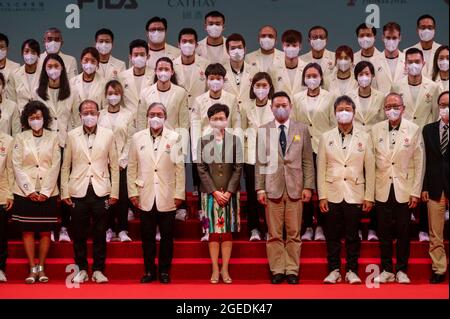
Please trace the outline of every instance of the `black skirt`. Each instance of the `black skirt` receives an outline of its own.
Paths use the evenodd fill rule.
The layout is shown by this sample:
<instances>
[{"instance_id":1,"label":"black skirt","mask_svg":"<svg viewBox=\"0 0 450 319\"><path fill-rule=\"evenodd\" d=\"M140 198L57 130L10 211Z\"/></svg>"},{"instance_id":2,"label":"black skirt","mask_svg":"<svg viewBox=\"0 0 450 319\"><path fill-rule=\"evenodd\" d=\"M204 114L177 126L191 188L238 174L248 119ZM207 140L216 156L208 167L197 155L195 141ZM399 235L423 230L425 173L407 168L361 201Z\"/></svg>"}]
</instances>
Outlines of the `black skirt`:
<instances>
[{"instance_id":1,"label":"black skirt","mask_svg":"<svg viewBox=\"0 0 450 319\"><path fill-rule=\"evenodd\" d=\"M57 197L50 197L46 202L34 202L27 198L14 194L14 205L12 219L13 221L18 223L22 232L48 232L53 231L57 222L58 211L57 206Z\"/></svg>"}]
</instances>

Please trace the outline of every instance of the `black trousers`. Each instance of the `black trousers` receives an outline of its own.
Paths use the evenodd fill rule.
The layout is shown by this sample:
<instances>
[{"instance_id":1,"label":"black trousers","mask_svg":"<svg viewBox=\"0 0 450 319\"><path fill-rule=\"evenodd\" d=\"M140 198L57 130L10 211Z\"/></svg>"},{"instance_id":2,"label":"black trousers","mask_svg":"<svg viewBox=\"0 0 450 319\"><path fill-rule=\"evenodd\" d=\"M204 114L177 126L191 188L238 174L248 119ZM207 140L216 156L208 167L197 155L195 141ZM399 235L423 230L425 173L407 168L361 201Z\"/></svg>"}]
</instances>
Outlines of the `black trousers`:
<instances>
[{"instance_id":1,"label":"black trousers","mask_svg":"<svg viewBox=\"0 0 450 319\"><path fill-rule=\"evenodd\" d=\"M255 188L255 165L244 164L244 168L245 180L247 195L247 215L248 229L249 233L254 229L258 229L261 233L265 234L267 231L267 224L265 220L265 208L257 200L257 194ZM264 224L262 226L260 223L260 216L263 216L264 220Z\"/></svg>"},{"instance_id":2,"label":"black trousers","mask_svg":"<svg viewBox=\"0 0 450 319\"><path fill-rule=\"evenodd\" d=\"M304 228L309 228L313 226L313 218L315 214L317 217L317 226L323 226L325 222L323 214L321 214L314 204L315 203L311 200L310 202L302 204L304 205L303 210L303 222ZM313 152L314 173L315 172L317 178L317 165L316 167L317 154ZM317 191L317 186L316 189Z\"/></svg>"},{"instance_id":3,"label":"black trousers","mask_svg":"<svg viewBox=\"0 0 450 319\"><path fill-rule=\"evenodd\" d=\"M175 215L175 211L171 212L159 212L157 209L155 204L150 212L141 211L140 215L141 235L145 272L151 274L156 274L156 268L155 261L157 250L156 238L155 240L157 225L159 228L161 236L159 253L158 258L158 263L159 273L169 273L172 264L174 243L173 239L174 235Z\"/></svg>"},{"instance_id":4,"label":"black trousers","mask_svg":"<svg viewBox=\"0 0 450 319\"><path fill-rule=\"evenodd\" d=\"M110 208L108 227L117 233L128 230L128 208L130 207L129 203L127 185L127 170L124 169L120 171L119 199L118 202Z\"/></svg>"},{"instance_id":5,"label":"black trousers","mask_svg":"<svg viewBox=\"0 0 450 319\"><path fill-rule=\"evenodd\" d=\"M349 204L344 201L338 204L333 203L329 203L329 213L323 214L325 217L325 229L328 257L328 267L330 272L341 268L341 260L340 256L341 252L341 240L343 236L345 238L347 265L346 267L347 271L358 272L358 261L360 254L361 241L358 235L359 224L362 212L361 209L361 205L353 204Z\"/></svg>"},{"instance_id":6,"label":"black trousers","mask_svg":"<svg viewBox=\"0 0 450 319\"><path fill-rule=\"evenodd\" d=\"M422 202L419 205L419 231L427 233L429 232L428 210L427 203L423 202Z\"/></svg>"},{"instance_id":7,"label":"black trousers","mask_svg":"<svg viewBox=\"0 0 450 319\"><path fill-rule=\"evenodd\" d=\"M383 270L390 272L394 272L392 257L393 257L393 241L395 237L397 240L396 247L397 259L396 272L401 271L407 272L408 262L410 254L410 218L411 214L407 203L402 204L397 202L395 198L394 188L392 184L390 191L389 197L386 203L377 202L378 227L378 235L380 240L381 262Z\"/></svg>"},{"instance_id":8,"label":"black trousers","mask_svg":"<svg viewBox=\"0 0 450 319\"><path fill-rule=\"evenodd\" d=\"M7 232L8 218L8 214L2 205L0 208L0 270L5 271L6 269L6 263L8 255L8 236Z\"/></svg>"},{"instance_id":9,"label":"black trousers","mask_svg":"<svg viewBox=\"0 0 450 319\"><path fill-rule=\"evenodd\" d=\"M95 193L93 187L90 185L84 198L72 198L73 206L71 209L72 225L72 229L74 246L75 262L78 266L80 270L88 270L87 251L87 241L90 227L91 217L93 223L92 227L93 243L93 256L94 262L92 267L93 271L104 271L106 256L106 234L108 219L109 207L108 202L109 196L103 197L98 197Z\"/></svg>"}]
</instances>

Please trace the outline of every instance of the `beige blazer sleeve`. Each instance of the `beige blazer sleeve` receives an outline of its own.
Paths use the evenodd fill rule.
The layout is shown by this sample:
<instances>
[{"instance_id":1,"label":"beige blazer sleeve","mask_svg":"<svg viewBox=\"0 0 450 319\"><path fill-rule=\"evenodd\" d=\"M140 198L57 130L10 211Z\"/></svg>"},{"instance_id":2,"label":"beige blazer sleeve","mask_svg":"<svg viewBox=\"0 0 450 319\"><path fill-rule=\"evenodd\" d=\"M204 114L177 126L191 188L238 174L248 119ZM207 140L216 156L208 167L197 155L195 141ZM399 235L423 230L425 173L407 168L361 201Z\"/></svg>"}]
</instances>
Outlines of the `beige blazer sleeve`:
<instances>
[{"instance_id":1,"label":"beige blazer sleeve","mask_svg":"<svg viewBox=\"0 0 450 319\"><path fill-rule=\"evenodd\" d=\"M21 134L16 137L14 144L14 148L13 152L12 161L14 169L16 184L25 195L25 196L29 196L31 194L35 192L35 185L31 181L29 177L26 173L23 166L23 148L24 150L23 135ZM25 184L28 187L24 187Z\"/></svg>"},{"instance_id":2,"label":"beige blazer sleeve","mask_svg":"<svg viewBox=\"0 0 450 319\"><path fill-rule=\"evenodd\" d=\"M46 175L42 177L41 189L40 193L48 197L50 197L54 190L57 183L60 171L61 159L61 150L60 150L58 138L55 137L53 140L52 155L52 164Z\"/></svg>"},{"instance_id":3,"label":"beige blazer sleeve","mask_svg":"<svg viewBox=\"0 0 450 319\"><path fill-rule=\"evenodd\" d=\"M114 136L113 139L111 143L110 142L109 153L109 162L111 178L111 189L110 198L120 199L119 198L119 192L120 172L118 158L118 154L117 147Z\"/></svg>"},{"instance_id":4,"label":"beige blazer sleeve","mask_svg":"<svg viewBox=\"0 0 450 319\"><path fill-rule=\"evenodd\" d=\"M72 137L69 135L66 140L66 145L64 149L64 153L63 160L61 167L60 187L61 195L61 199L68 199L70 198L69 189L69 178L71 170L72 150Z\"/></svg>"},{"instance_id":5,"label":"beige blazer sleeve","mask_svg":"<svg viewBox=\"0 0 450 319\"><path fill-rule=\"evenodd\" d=\"M133 136L130 146L128 158L127 178L127 182L128 196L130 198L139 196L139 193L136 185L135 182L137 180L138 174L138 161L137 156L136 143L134 138Z\"/></svg>"},{"instance_id":6,"label":"beige blazer sleeve","mask_svg":"<svg viewBox=\"0 0 450 319\"><path fill-rule=\"evenodd\" d=\"M376 162L374 153L373 148L373 142L371 137L372 136L368 134L364 163L365 173L365 195L364 200L371 202L374 202L375 194L375 180ZM318 173L320 170L318 167Z\"/></svg>"}]
</instances>

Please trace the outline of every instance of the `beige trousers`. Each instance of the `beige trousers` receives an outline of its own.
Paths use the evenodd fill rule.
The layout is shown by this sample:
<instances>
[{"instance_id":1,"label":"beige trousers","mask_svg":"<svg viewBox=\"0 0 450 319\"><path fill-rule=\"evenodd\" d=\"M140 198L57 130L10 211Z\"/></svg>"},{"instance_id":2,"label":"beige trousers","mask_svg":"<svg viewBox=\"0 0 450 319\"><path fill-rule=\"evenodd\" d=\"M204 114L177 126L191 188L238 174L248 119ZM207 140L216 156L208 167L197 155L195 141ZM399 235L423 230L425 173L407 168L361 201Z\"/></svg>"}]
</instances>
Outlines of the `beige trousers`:
<instances>
[{"instance_id":1,"label":"beige trousers","mask_svg":"<svg viewBox=\"0 0 450 319\"><path fill-rule=\"evenodd\" d=\"M446 200L444 192L441 197L440 201L434 201L430 199L427 205L428 209L429 227L430 242L430 246L429 253L432 260L432 269L434 273L442 275L446 273L447 267L447 260L445 248L444 243L444 226L445 222Z\"/></svg>"}]
</instances>

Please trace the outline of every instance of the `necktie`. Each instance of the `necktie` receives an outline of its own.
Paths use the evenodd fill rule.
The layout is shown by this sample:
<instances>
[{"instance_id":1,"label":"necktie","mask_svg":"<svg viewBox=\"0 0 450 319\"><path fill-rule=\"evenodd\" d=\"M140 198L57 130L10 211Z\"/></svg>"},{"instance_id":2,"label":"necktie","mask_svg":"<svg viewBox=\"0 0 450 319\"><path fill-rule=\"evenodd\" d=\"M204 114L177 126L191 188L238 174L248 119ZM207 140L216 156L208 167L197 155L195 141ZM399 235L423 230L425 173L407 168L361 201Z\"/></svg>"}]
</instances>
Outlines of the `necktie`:
<instances>
[{"instance_id":1,"label":"necktie","mask_svg":"<svg viewBox=\"0 0 450 319\"><path fill-rule=\"evenodd\" d=\"M287 140L285 130L285 125L280 125L279 127L281 131L280 133L279 140L283 155L284 158L286 152Z\"/></svg>"},{"instance_id":2,"label":"necktie","mask_svg":"<svg viewBox=\"0 0 450 319\"><path fill-rule=\"evenodd\" d=\"M447 150L447 148L449 140L448 132L449 126L447 125L444 126L444 131L443 131L440 147L440 149L443 156Z\"/></svg>"}]
</instances>

